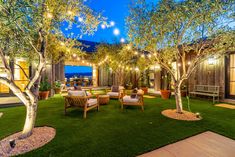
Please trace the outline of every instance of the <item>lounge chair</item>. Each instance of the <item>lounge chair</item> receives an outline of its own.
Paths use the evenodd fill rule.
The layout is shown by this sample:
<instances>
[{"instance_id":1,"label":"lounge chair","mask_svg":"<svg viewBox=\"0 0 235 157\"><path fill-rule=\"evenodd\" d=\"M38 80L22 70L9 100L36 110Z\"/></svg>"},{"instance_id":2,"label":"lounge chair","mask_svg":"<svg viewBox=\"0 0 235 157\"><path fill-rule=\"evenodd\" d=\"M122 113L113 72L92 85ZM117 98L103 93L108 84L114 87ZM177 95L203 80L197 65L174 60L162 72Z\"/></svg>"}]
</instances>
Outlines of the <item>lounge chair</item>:
<instances>
[{"instance_id":1,"label":"lounge chair","mask_svg":"<svg viewBox=\"0 0 235 157\"><path fill-rule=\"evenodd\" d=\"M94 108L97 108L97 111L99 111L99 102L98 95L96 96L97 98L95 99L90 97L93 97L91 96L86 96L85 91L69 91L67 96L63 97L65 98L65 105L64 112L66 116L67 110L69 108L83 108L84 112L83 118L84 117L85 119L87 115L87 111L88 111Z\"/></svg>"},{"instance_id":2,"label":"lounge chair","mask_svg":"<svg viewBox=\"0 0 235 157\"><path fill-rule=\"evenodd\" d=\"M110 96L110 98L119 99L121 98L121 94L124 93L124 87L122 86L113 86L112 85L111 90L110 92L106 92L108 93L106 94Z\"/></svg>"},{"instance_id":3,"label":"lounge chair","mask_svg":"<svg viewBox=\"0 0 235 157\"><path fill-rule=\"evenodd\" d=\"M136 93L132 93L132 96L123 95L121 99L120 98L121 104L121 108L123 111L124 106L140 106L142 111L144 111L144 103L143 98L144 92L142 90L138 90L138 92Z\"/></svg>"}]
</instances>

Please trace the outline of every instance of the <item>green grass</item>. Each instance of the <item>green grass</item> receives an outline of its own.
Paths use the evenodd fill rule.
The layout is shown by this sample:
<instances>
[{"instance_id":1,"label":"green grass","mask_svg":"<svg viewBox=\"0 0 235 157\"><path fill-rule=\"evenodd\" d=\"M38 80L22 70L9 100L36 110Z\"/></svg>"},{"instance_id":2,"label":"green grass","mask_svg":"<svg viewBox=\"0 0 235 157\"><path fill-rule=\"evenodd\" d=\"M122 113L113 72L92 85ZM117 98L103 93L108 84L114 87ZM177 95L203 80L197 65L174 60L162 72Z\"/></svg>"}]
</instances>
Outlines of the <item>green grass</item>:
<instances>
[{"instance_id":1,"label":"green grass","mask_svg":"<svg viewBox=\"0 0 235 157\"><path fill-rule=\"evenodd\" d=\"M191 100L191 111L201 113L203 120L194 122L179 121L167 118L161 115L161 111L170 108L175 108L175 104L174 99L167 100L163 100L160 98L149 99L145 98L145 111L142 113L138 107L130 107L123 111L120 110L120 103L116 100L111 100L110 104L105 106L101 106L100 111L96 113L96 110L89 112L86 120L82 118L83 115L81 110L75 109L69 110L67 116L63 116L63 108L64 102L63 98L59 96L56 96L46 101L40 101L36 126L51 126L56 128L56 137L48 144L41 148L23 155L24 156L42 157L43 156L57 157L61 156L65 157L70 156L89 156L104 157L108 156L113 157L119 156L123 157L128 156L135 156L177 141L205 131L210 130L228 137L235 139L235 111L218 107L214 107L210 101L198 100L195 99ZM24 106L20 107L0 109L4 114L0 121L0 138L3 138L15 132L21 131L24 121L25 109ZM184 98L185 109L187 109L187 104Z\"/></svg>"}]
</instances>

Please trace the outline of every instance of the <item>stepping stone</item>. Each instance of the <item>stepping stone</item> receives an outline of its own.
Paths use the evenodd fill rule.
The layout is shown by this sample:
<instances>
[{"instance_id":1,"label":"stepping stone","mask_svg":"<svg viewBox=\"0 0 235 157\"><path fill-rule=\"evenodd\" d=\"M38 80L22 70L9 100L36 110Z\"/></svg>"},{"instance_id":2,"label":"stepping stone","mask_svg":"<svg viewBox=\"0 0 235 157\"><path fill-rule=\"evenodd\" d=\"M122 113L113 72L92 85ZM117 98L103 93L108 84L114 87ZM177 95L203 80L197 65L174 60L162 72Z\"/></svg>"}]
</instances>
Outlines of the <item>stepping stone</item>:
<instances>
[{"instance_id":1,"label":"stepping stone","mask_svg":"<svg viewBox=\"0 0 235 157\"><path fill-rule=\"evenodd\" d=\"M144 94L144 98L151 98L149 99L157 98L155 96L145 95Z\"/></svg>"},{"instance_id":2,"label":"stepping stone","mask_svg":"<svg viewBox=\"0 0 235 157\"><path fill-rule=\"evenodd\" d=\"M4 114L0 112L0 119L3 115Z\"/></svg>"},{"instance_id":3,"label":"stepping stone","mask_svg":"<svg viewBox=\"0 0 235 157\"><path fill-rule=\"evenodd\" d=\"M218 104L214 106L221 107L231 109L235 109L235 105L223 104Z\"/></svg>"},{"instance_id":4,"label":"stepping stone","mask_svg":"<svg viewBox=\"0 0 235 157\"><path fill-rule=\"evenodd\" d=\"M202 133L192 137L190 137L184 140L171 144L168 145L145 154L138 156L141 157L192 157L234 157L235 151L235 140L233 140L229 138L223 136L209 131Z\"/></svg>"}]
</instances>

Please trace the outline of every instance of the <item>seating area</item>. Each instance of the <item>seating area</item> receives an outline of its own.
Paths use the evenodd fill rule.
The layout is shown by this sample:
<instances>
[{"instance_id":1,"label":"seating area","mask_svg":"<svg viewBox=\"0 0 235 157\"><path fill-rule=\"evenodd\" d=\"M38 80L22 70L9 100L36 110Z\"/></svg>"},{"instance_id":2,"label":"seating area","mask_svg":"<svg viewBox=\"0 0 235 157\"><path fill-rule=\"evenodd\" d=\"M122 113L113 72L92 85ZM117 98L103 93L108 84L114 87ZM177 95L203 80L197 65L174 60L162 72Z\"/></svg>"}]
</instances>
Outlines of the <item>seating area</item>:
<instances>
[{"instance_id":1,"label":"seating area","mask_svg":"<svg viewBox=\"0 0 235 157\"><path fill-rule=\"evenodd\" d=\"M99 88L83 88L79 86L73 86L75 87L65 88L63 87L62 97L63 96L65 100L64 108L65 116L67 112L67 109L72 108L82 108L84 112L83 117L84 118L88 117L87 116L87 112L92 109L96 108L98 112L99 110L100 105L106 105L109 103L110 99L115 99L119 101L121 109L124 109L124 106L140 106L142 111L144 111L144 100L143 95L144 97L144 91L140 89L135 89L131 91L130 95L125 94L125 88L121 86L112 86L110 90L109 91L107 87ZM103 93L99 94L93 94L93 93L98 90L104 90Z\"/></svg>"}]
</instances>

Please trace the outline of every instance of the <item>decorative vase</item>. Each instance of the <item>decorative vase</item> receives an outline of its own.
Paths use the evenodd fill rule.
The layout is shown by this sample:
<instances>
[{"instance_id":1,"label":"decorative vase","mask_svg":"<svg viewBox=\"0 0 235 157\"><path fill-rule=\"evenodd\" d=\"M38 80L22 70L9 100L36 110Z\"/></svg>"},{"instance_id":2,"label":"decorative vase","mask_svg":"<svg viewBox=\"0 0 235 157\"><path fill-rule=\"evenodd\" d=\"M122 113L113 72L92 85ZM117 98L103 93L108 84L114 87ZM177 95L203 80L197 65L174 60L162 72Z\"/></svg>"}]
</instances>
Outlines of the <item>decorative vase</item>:
<instances>
[{"instance_id":1,"label":"decorative vase","mask_svg":"<svg viewBox=\"0 0 235 157\"><path fill-rule=\"evenodd\" d=\"M144 92L144 94L147 94L148 92L148 87L141 87L141 90L145 91Z\"/></svg>"},{"instance_id":2,"label":"decorative vase","mask_svg":"<svg viewBox=\"0 0 235 157\"><path fill-rule=\"evenodd\" d=\"M44 100L48 99L49 95L49 92L51 91L40 91L39 94L40 99Z\"/></svg>"},{"instance_id":3,"label":"decorative vase","mask_svg":"<svg viewBox=\"0 0 235 157\"><path fill-rule=\"evenodd\" d=\"M162 99L169 99L171 95L171 91L169 90L161 90L161 95Z\"/></svg>"},{"instance_id":4,"label":"decorative vase","mask_svg":"<svg viewBox=\"0 0 235 157\"><path fill-rule=\"evenodd\" d=\"M61 89L60 88L56 88L54 89L55 93L56 94L60 94L61 93Z\"/></svg>"}]
</instances>

